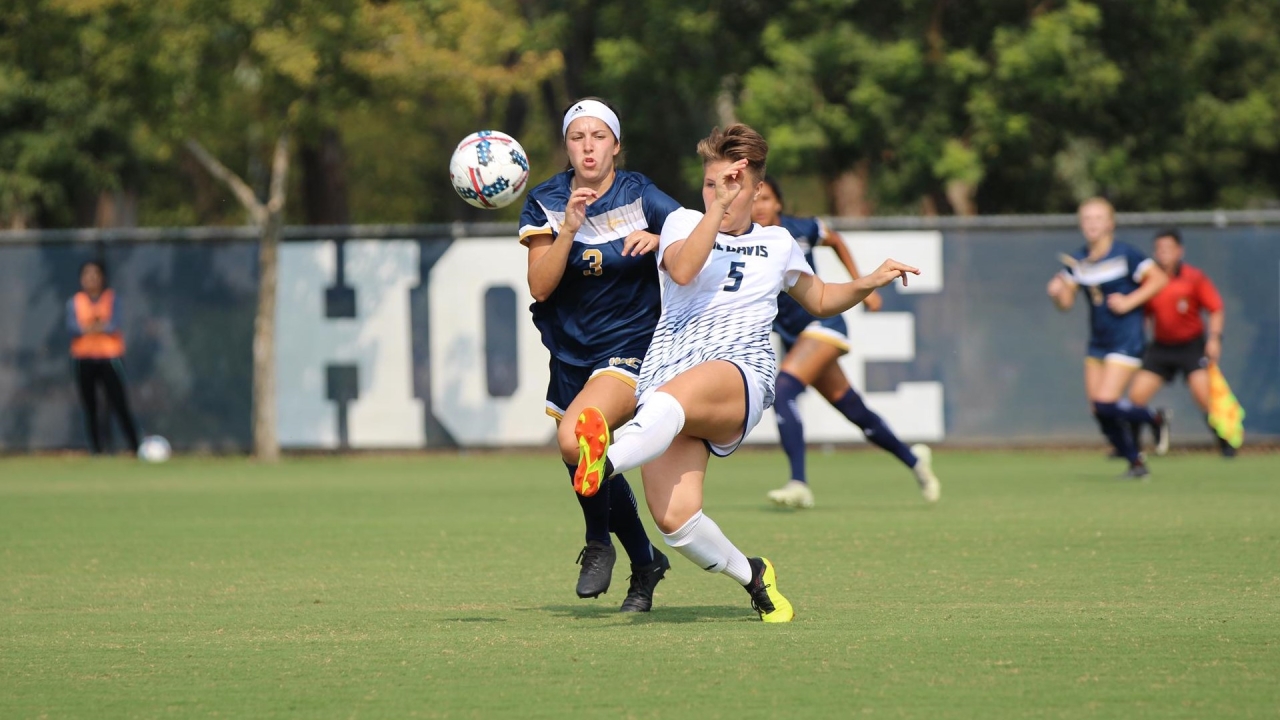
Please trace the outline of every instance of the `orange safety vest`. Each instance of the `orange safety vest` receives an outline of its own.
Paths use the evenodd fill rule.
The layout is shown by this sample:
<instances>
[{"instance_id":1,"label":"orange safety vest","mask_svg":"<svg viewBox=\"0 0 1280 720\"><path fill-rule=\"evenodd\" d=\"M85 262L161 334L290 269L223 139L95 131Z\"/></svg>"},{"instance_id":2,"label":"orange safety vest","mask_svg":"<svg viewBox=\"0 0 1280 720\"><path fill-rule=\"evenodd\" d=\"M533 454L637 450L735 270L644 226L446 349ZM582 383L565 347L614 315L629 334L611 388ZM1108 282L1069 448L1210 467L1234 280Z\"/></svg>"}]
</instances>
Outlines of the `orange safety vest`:
<instances>
[{"instance_id":1,"label":"orange safety vest","mask_svg":"<svg viewBox=\"0 0 1280 720\"><path fill-rule=\"evenodd\" d=\"M71 354L74 358L93 359L112 359L122 357L125 351L125 345L122 334L118 331L112 332L87 332L71 340ZM74 295L74 305L76 320L83 330L97 321L107 325L111 321L114 310L114 292L107 288L95 302L83 291Z\"/></svg>"}]
</instances>

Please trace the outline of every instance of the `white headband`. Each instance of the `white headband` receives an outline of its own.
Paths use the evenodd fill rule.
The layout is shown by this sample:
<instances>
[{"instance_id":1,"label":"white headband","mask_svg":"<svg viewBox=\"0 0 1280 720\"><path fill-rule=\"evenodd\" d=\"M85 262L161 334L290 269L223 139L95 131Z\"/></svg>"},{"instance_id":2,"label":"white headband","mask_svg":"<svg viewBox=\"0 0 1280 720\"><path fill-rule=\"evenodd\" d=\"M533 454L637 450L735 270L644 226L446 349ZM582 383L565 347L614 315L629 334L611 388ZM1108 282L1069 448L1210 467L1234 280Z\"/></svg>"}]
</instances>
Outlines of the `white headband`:
<instances>
[{"instance_id":1,"label":"white headband","mask_svg":"<svg viewBox=\"0 0 1280 720\"><path fill-rule=\"evenodd\" d=\"M567 131L573 120L582 117L594 117L604 122L611 130L617 140L621 140L620 122L617 116L608 106L601 102L589 99L576 102L565 114L562 127L562 136L567 136Z\"/></svg>"}]
</instances>

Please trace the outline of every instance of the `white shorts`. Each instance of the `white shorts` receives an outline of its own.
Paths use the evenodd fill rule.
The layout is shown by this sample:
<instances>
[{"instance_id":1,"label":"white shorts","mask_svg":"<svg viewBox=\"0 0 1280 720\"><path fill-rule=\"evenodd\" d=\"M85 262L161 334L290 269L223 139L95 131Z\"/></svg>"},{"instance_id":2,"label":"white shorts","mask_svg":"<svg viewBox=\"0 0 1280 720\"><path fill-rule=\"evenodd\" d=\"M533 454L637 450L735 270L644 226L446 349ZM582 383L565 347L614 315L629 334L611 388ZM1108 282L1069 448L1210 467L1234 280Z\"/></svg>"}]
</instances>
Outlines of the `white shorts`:
<instances>
[{"instance_id":1,"label":"white shorts","mask_svg":"<svg viewBox=\"0 0 1280 720\"><path fill-rule=\"evenodd\" d=\"M735 440L727 444L716 444L703 440L710 453L718 457L726 457L732 454L760 421L763 414L765 391L758 373L748 366L728 359L724 359L733 364L740 373L744 382L746 402L744 425L742 432ZM644 404L657 388L650 388L639 397L637 407Z\"/></svg>"}]
</instances>

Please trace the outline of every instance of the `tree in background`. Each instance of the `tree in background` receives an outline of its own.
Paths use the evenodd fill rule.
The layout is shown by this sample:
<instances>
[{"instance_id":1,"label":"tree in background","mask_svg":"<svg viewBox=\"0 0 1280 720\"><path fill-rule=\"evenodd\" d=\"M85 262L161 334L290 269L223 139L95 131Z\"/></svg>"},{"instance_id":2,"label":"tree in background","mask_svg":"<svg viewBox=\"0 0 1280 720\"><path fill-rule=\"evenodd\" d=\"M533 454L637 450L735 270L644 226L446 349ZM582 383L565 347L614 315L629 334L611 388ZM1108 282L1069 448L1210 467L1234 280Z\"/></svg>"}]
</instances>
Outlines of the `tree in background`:
<instances>
[{"instance_id":1,"label":"tree in background","mask_svg":"<svg viewBox=\"0 0 1280 720\"><path fill-rule=\"evenodd\" d=\"M154 150L148 142L147 122L164 113L163 103L153 104L154 81L146 59L156 49L155 38L147 32L147 15L132 3L103 0L13 0L0 16L0 228L130 224L136 213L136 197L141 188L141 164Z\"/></svg>"},{"instance_id":2,"label":"tree in background","mask_svg":"<svg viewBox=\"0 0 1280 720\"><path fill-rule=\"evenodd\" d=\"M543 74L559 69L557 57L520 52L509 42L478 42L490 37L501 40L505 17L488 4L466 1L428 5L375 3L362 0L292 0L288 2L211 4L190 0L175 0L155 6L156 26L167 44L161 64L176 70L179 113L171 127L175 137L185 135L184 146L210 174L228 187L259 231L259 293L254 335L253 439L255 456L270 461L279 456L276 422L274 331L279 236L286 207L291 137L301 134L315 144L302 155L315 175L304 181L304 197L317 204L307 216L340 222L346 218L345 177L337 121L343 108L370 98L375 84L395 102L411 102L414 94L437 83L451 88L456 96L482 100L533 88ZM230 107L238 110L255 131L254 137L274 137L268 195L260 198L249 182L227 167L194 136L203 126L201 121Z\"/></svg>"}]
</instances>

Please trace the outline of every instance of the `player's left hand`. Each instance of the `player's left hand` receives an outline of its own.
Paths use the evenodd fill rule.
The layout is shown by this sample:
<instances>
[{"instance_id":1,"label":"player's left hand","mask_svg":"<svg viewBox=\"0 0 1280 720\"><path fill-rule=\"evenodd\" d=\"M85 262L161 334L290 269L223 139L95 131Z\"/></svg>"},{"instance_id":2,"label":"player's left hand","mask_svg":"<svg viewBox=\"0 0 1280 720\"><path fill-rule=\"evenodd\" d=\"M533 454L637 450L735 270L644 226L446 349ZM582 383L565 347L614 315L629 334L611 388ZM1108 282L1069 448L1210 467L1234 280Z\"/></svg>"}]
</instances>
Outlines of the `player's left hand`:
<instances>
[{"instance_id":1,"label":"player's left hand","mask_svg":"<svg viewBox=\"0 0 1280 720\"><path fill-rule=\"evenodd\" d=\"M873 291L863 300L862 304L867 311L872 312L878 312L882 307L883 303L883 299L877 291Z\"/></svg>"},{"instance_id":2,"label":"player's left hand","mask_svg":"<svg viewBox=\"0 0 1280 720\"><path fill-rule=\"evenodd\" d=\"M890 284L900 276L905 287L908 283L908 274L919 275L921 271L917 268L888 258L881 266L871 273L864 277L869 280L874 288L884 287Z\"/></svg>"},{"instance_id":3,"label":"player's left hand","mask_svg":"<svg viewBox=\"0 0 1280 720\"><path fill-rule=\"evenodd\" d=\"M1106 301L1107 306L1111 311L1117 315L1123 315L1129 313L1134 309L1127 294L1113 293L1107 296Z\"/></svg>"},{"instance_id":4,"label":"player's left hand","mask_svg":"<svg viewBox=\"0 0 1280 720\"><path fill-rule=\"evenodd\" d=\"M625 238L622 253L623 257L630 256L640 256L658 249L660 239L658 235L642 230L636 230L631 233Z\"/></svg>"}]
</instances>

